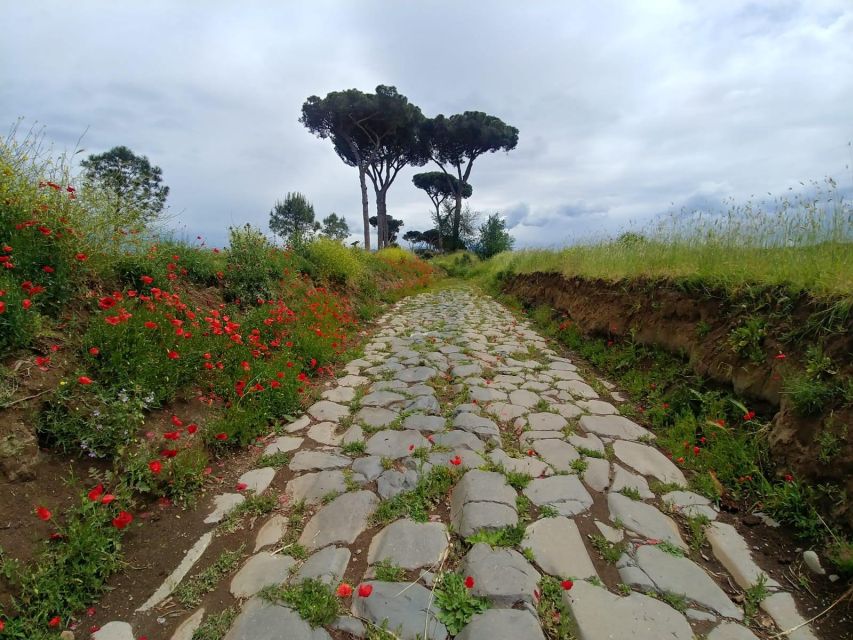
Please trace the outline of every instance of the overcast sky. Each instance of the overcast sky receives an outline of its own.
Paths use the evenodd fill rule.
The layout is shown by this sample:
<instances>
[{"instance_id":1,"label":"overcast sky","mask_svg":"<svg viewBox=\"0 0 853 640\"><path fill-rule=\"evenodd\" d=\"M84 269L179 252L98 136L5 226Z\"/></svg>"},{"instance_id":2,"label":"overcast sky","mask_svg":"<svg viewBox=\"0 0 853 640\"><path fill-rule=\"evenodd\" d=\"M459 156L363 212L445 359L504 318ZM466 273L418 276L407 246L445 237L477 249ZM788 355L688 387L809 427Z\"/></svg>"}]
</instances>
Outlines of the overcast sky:
<instances>
[{"instance_id":1,"label":"overcast sky","mask_svg":"<svg viewBox=\"0 0 853 640\"><path fill-rule=\"evenodd\" d=\"M81 146L90 154L124 144L162 168L175 225L192 238L201 233L212 244L224 244L227 225L251 222L265 228L273 201L296 189L308 195L320 218L333 211L345 215L356 237L362 232L357 171L340 162L328 141L316 139L298 122L301 104L309 96L352 87L371 92L377 84L394 85L429 116L472 110L488 111L521 130L515 151L480 157L474 165L472 209L505 214L519 245L561 245L591 234L615 232L673 208L716 205L724 198L782 192L806 180L834 176L845 189L853 183L849 142L853 135L853 4L848 0L683 2L673 1L576 2L339 0L326 2L108 1L61 2L0 0L5 26L0 44L0 125L10 125L22 115L27 126L37 122L59 150L71 147L88 128ZM400 173L388 196L389 213L406 221L403 230L428 228L429 200L410 183L415 167Z\"/></svg>"}]
</instances>

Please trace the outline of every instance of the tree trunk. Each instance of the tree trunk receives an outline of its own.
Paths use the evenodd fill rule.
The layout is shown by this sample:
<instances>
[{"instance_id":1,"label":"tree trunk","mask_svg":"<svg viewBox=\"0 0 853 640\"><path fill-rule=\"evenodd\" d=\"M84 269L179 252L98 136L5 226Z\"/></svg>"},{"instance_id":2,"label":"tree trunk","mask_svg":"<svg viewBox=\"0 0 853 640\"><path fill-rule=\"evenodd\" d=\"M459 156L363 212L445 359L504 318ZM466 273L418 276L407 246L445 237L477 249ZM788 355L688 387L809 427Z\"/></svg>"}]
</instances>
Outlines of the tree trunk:
<instances>
[{"instance_id":1,"label":"tree trunk","mask_svg":"<svg viewBox=\"0 0 853 640\"><path fill-rule=\"evenodd\" d=\"M376 189L377 228L378 232L378 247L381 249L388 245L387 205L386 204L386 191L383 189Z\"/></svg>"},{"instance_id":2,"label":"tree trunk","mask_svg":"<svg viewBox=\"0 0 853 640\"><path fill-rule=\"evenodd\" d=\"M455 204L452 223L452 240L453 246L450 248L455 251L461 248L460 235L462 200L461 186L455 195Z\"/></svg>"},{"instance_id":3,"label":"tree trunk","mask_svg":"<svg viewBox=\"0 0 853 640\"><path fill-rule=\"evenodd\" d=\"M359 178L361 190L364 231L364 249L368 251L370 250L370 234L369 215L368 196L366 180L366 172L363 165L359 165Z\"/></svg>"},{"instance_id":4,"label":"tree trunk","mask_svg":"<svg viewBox=\"0 0 853 640\"><path fill-rule=\"evenodd\" d=\"M440 212L440 205L436 203L436 222L438 230L438 250L441 254L443 251L443 236L441 228L442 224Z\"/></svg>"}]
</instances>

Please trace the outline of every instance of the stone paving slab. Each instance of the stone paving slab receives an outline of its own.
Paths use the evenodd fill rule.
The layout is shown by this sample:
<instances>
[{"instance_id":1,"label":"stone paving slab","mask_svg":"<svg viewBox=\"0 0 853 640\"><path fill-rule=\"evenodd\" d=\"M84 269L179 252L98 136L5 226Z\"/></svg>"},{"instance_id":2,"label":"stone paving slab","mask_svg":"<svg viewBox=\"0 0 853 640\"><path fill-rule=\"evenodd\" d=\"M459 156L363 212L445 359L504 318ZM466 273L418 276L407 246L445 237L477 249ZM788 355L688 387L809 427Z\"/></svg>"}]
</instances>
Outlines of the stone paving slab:
<instances>
[{"instance_id":1,"label":"stone paving slab","mask_svg":"<svg viewBox=\"0 0 853 640\"><path fill-rule=\"evenodd\" d=\"M352 612L355 616L369 620L378 627L387 622L387 629L403 640L446 640L448 636L446 628L436 618L431 592L419 584L371 581L363 583L373 588L369 597L353 597Z\"/></svg>"}]
</instances>

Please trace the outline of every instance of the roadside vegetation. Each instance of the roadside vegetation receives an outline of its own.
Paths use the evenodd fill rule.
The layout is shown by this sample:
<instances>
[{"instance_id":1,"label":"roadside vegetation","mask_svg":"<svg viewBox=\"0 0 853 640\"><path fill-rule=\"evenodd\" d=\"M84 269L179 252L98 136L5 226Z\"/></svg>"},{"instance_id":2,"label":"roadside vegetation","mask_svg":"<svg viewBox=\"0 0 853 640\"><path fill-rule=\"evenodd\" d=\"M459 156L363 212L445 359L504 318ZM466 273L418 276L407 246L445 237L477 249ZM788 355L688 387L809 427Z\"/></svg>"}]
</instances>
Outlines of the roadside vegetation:
<instances>
[{"instance_id":1,"label":"roadside vegetation","mask_svg":"<svg viewBox=\"0 0 853 640\"><path fill-rule=\"evenodd\" d=\"M122 566L122 534L139 524L133 513L154 499L191 504L217 459L276 430L311 402L319 385L358 348L358 331L387 303L427 286L434 270L409 252L392 247L373 254L341 244L339 220L323 220L330 234L315 236L316 224L285 248L273 245L261 230L248 225L230 228L228 248L208 247L201 237L191 242L158 232L156 224L168 188L149 207L111 179L109 163L117 153L124 163L132 152L123 148L96 157L99 174L73 175L68 159L43 154L38 138L11 138L0 144L0 421L33 426L2 434L0 462L13 476L15 461L32 462L45 449L53 456L92 461L91 477L76 479L74 506L64 511L60 503L13 505L22 518L49 528L49 536L30 562L22 563L0 550L0 587L12 597L0 603L0 630L5 638L40 640L67 628L103 590L109 577ZM138 162L139 177L160 183L159 168Z\"/></svg>"},{"instance_id":2,"label":"roadside vegetation","mask_svg":"<svg viewBox=\"0 0 853 640\"><path fill-rule=\"evenodd\" d=\"M768 512L797 538L822 550L837 572L853 576L853 547L850 542L849 467L853 458L846 425L853 411L853 366L849 355L853 315L853 210L829 180L823 189L811 184L810 195L777 201L770 206L732 206L723 214L711 216L685 213L668 217L641 234L627 233L616 239L553 250L506 251L486 261L464 251L434 257L431 262L450 276L469 278L517 309L631 395L631 402L621 412L652 427L659 447L687 472L692 488L726 507ZM676 300L723 310L718 317L704 318L680 339L680 349L658 341L667 330L664 321L653 332L644 331L652 315L684 320L684 312L675 311ZM766 380L761 397L739 393L708 374L707 348L731 369L730 380ZM573 318L572 292L600 290L623 303L602 311L589 304ZM785 433L793 433L800 452L781 463L773 444Z\"/></svg>"}]
</instances>

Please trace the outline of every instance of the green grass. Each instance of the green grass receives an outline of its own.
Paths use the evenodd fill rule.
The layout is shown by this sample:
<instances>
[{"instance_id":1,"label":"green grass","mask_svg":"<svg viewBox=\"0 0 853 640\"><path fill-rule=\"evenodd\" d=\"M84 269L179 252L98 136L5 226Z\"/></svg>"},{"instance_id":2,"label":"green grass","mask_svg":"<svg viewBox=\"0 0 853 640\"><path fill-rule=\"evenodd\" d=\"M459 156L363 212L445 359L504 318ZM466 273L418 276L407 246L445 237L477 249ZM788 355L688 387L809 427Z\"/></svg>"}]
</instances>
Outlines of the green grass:
<instances>
[{"instance_id":1,"label":"green grass","mask_svg":"<svg viewBox=\"0 0 853 640\"><path fill-rule=\"evenodd\" d=\"M313 627L321 627L329 625L337 618L341 611L340 601L330 586L317 579L308 579L298 584L290 586L273 586L264 588L259 595L268 601L285 603L298 612L301 617Z\"/></svg>"},{"instance_id":2,"label":"green grass","mask_svg":"<svg viewBox=\"0 0 853 640\"><path fill-rule=\"evenodd\" d=\"M850 206L831 185L818 191L814 198L805 195L776 201L771 207L756 202L732 206L722 214L695 216L673 214L660 218L640 233L627 233L616 239L585 243L556 250L531 249L500 254L487 262L468 264L468 271L483 282L490 283L510 273L557 272L571 277L601 278L612 281L639 277L672 279L704 283L729 290L760 284L809 291L819 296L840 296L850 298L853 293L853 219Z\"/></svg>"},{"instance_id":3,"label":"green grass","mask_svg":"<svg viewBox=\"0 0 853 640\"><path fill-rule=\"evenodd\" d=\"M482 530L473 535L466 538L466 543L470 545L480 543L484 543L494 547L514 547L520 544L524 535L524 527L520 525L508 526L495 530Z\"/></svg>"},{"instance_id":4,"label":"green grass","mask_svg":"<svg viewBox=\"0 0 853 640\"><path fill-rule=\"evenodd\" d=\"M211 566L181 583L175 591L174 596L183 607L190 608L197 606L204 595L214 590L222 579L236 568L242 555L245 545L241 545L238 549L231 551L224 551Z\"/></svg>"},{"instance_id":5,"label":"green grass","mask_svg":"<svg viewBox=\"0 0 853 640\"><path fill-rule=\"evenodd\" d=\"M374 565L375 575L375 580L386 582L401 582L405 576L405 570L389 560L382 560Z\"/></svg>"},{"instance_id":6,"label":"green grass","mask_svg":"<svg viewBox=\"0 0 853 640\"><path fill-rule=\"evenodd\" d=\"M603 560L610 564L616 564L625 549L624 543L610 543L603 535L596 533L589 536L591 545L596 549Z\"/></svg>"},{"instance_id":7,"label":"green grass","mask_svg":"<svg viewBox=\"0 0 853 640\"><path fill-rule=\"evenodd\" d=\"M246 499L229 512L229 513L218 526L218 531L222 534L227 534L232 533L242 527L247 518L255 517L267 514L273 511L277 505L278 501L277 496L272 494L257 495L253 494L246 497Z\"/></svg>"},{"instance_id":8,"label":"green grass","mask_svg":"<svg viewBox=\"0 0 853 640\"><path fill-rule=\"evenodd\" d=\"M401 517L408 517L416 521L425 522L428 518L430 509L442 499L450 490L456 479L456 473L446 467L433 467L428 474L422 477L418 484L413 490L401 493L387 500L381 502L373 516L374 524L387 524Z\"/></svg>"},{"instance_id":9,"label":"green grass","mask_svg":"<svg viewBox=\"0 0 853 640\"><path fill-rule=\"evenodd\" d=\"M563 605L562 597L563 591L560 581L551 576L543 576L539 583L540 597L536 604L537 610L544 634L548 640L575 640L573 619L568 608Z\"/></svg>"},{"instance_id":10,"label":"green grass","mask_svg":"<svg viewBox=\"0 0 853 640\"><path fill-rule=\"evenodd\" d=\"M203 622L193 634L192 640L222 640L228 631L238 614L238 608L235 606L231 606L221 612L207 616Z\"/></svg>"}]
</instances>

